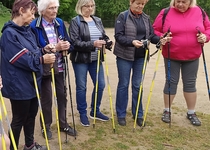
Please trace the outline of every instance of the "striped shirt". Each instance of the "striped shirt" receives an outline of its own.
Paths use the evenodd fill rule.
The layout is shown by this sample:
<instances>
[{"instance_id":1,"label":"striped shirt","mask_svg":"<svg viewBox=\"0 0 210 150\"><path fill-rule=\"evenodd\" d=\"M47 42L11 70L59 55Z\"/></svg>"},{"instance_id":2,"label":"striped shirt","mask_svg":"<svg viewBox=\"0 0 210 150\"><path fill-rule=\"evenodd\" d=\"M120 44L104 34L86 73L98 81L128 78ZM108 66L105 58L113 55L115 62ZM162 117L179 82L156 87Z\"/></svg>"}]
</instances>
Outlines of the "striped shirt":
<instances>
[{"instance_id":1,"label":"striped shirt","mask_svg":"<svg viewBox=\"0 0 210 150\"><path fill-rule=\"evenodd\" d=\"M89 28L91 41L94 41L99 40L99 37L102 37L102 34L96 26L94 21L89 21L88 23L87 21L88 25ZM98 48L96 48L94 52L91 52L91 61L93 61L97 60L97 58Z\"/></svg>"},{"instance_id":2,"label":"striped shirt","mask_svg":"<svg viewBox=\"0 0 210 150\"><path fill-rule=\"evenodd\" d=\"M52 23L47 22L43 17L42 19L42 24L45 30L49 43L52 44L56 45L59 39L58 40L57 36L55 32L54 25L55 24L54 19ZM58 68L59 72L63 72L63 68L62 59L61 60L62 56L61 53L56 53L57 60L58 64Z\"/></svg>"}]
</instances>

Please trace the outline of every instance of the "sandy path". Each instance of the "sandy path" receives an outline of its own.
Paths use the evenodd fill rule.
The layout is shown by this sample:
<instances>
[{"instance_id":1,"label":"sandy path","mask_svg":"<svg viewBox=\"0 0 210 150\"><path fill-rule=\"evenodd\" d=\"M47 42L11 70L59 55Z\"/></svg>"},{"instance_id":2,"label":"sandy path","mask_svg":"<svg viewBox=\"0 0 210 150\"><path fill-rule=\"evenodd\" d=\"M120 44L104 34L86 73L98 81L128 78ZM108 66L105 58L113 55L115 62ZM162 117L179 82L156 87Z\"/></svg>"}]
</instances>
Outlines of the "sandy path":
<instances>
[{"instance_id":1,"label":"sandy path","mask_svg":"<svg viewBox=\"0 0 210 150\"><path fill-rule=\"evenodd\" d=\"M162 92L164 84L164 77L165 75L162 55L161 55L156 76L154 84L154 88L152 93L151 102L148 110L159 115L162 113L163 105L163 101ZM210 104L207 92L206 80L204 70L202 57L200 57L200 66L198 74L197 85L197 90L198 94L197 99L198 99L196 109L197 111L205 113L210 114L209 104ZM107 59L109 70L109 78L111 86L113 102L113 108L115 105L116 90L118 79L117 74L115 54L114 56L112 52L107 51ZM146 73L144 81L144 94L143 103L146 104L148 97L152 79L154 74L156 60L158 55L156 53L150 60L147 66ZM186 109L186 105L182 93L182 84L180 81L177 94L173 104L173 108L174 107L182 109ZM74 75L71 64L69 64L71 80L72 95L74 108L76 125L81 126L79 122L79 117L78 113L76 109L75 98L75 90ZM42 144L45 144L45 140L41 135L39 123L39 114L36 121L35 140ZM110 107L108 93L106 87L104 94L102 103L101 108L103 110L109 111ZM210 59L208 59L210 56L210 43L204 45L206 60L207 68L210 74ZM52 140L50 140L51 149L54 150L58 150L57 137L57 132L53 131L53 136L56 137ZM87 97L90 103L92 87L93 86L89 78L88 80ZM9 100L5 99L5 102L9 116L11 121L11 112ZM115 29L105 29L110 38L114 41L113 33ZM174 121L185 118L185 114L181 117L174 114ZM21 149L24 142L23 135L22 133L19 149ZM79 133L77 140L88 138ZM151 53L157 50L153 44L150 48ZM62 133L61 136L62 141L66 140L65 139L65 134ZM68 112L71 113L70 108L70 103L68 100ZM67 122L72 122L71 116L69 117ZM187 121L183 119L185 121L180 121L180 124L183 124ZM74 138L68 136L68 140L73 140ZM7 129L6 121L4 123L5 128ZM131 102L130 101L128 109L130 110L130 106ZM54 128L55 126L55 116L54 119ZM54 115L55 113L54 109L53 111Z\"/></svg>"}]
</instances>

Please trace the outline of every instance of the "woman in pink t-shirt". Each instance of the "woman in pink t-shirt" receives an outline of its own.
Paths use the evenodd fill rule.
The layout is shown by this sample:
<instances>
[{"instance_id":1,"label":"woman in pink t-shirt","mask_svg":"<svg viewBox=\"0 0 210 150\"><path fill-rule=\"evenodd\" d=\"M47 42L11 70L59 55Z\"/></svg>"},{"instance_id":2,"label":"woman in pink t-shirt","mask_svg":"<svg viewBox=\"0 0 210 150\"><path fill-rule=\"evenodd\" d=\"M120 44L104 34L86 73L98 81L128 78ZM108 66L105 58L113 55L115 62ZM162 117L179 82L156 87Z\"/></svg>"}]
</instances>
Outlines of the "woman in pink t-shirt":
<instances>
[{"instance_id":1,"label":"woman in pink t-shirt","mask_svg":"<svg viewBox=\"0 0 210 150\"><path fill-rule=\"evenodd\" d=\"M177 87L181 72L183 84L183 92L186 102L188 110L187 117L191 122L194 126L200 126L201 123L197 117L195 112L196 96L197 98L196 87L196 82L197 74L199 63L199 58L202 52L202 48L203 44L209 41L210 37L210 22L208 17L202 9L196 5L196 0L171 0L170 7L166 13L165 9L161 10L155 20L153 26L156 34L162 37L161 41L165 66L166 80L164 90L164 102L165 108L163 112L162 121L170 124L171 118L171 112L170 108L177 91ZM166 37L163 35L168 32Z\"/></svg>"}]
</instances>

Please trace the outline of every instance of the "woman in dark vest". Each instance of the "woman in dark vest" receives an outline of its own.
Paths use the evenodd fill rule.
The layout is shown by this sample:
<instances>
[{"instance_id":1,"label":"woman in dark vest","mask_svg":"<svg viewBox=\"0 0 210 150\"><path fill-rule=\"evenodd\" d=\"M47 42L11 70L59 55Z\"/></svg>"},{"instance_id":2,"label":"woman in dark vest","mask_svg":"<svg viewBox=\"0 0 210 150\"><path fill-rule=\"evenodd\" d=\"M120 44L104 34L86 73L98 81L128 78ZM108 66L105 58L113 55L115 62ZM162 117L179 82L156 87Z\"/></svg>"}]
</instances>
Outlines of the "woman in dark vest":
<instances>
[{"instance_id":1,"label":"woman in dark vest","mask_svg":"<svg viewBox=\"0 0 210 150\"><path fill-rule=\"evenodd\" d=\"M116 61L117 65L119 82L118 83L116 98L116 109L118 121L119 125L124 126L126 125L126 112L128 101L128 90L130 78L131 70L132 72L132 80L131 78L132 86L132 114L134 119L136 112L139 90L140 84L142 77L142 72L145 56L146 48L149 41L154 44L158 43L159 37L154 34L153 29L151 25L149 17L143 12L143 9L146 4L148 0L130 0L130 8L125 11L120 13L116 21L115 26L115 39L116 41L114 49L114 53L116 56ZM142 126L143 118L142 120L143 114L142 103L140 103L138 112L137 121L138 126ZM141 94L141 100L142 98L142 93Z\"/></svg>"}]
</instances>

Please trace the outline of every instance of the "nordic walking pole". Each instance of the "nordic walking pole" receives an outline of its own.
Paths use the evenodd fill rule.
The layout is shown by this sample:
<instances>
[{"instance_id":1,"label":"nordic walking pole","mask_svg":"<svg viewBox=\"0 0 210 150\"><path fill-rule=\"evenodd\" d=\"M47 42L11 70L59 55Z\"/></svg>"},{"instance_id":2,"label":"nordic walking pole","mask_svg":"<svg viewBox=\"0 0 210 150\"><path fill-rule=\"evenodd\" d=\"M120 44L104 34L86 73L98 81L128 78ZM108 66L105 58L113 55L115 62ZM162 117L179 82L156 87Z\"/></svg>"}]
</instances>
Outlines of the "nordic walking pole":
<instances>
[{"instance_id":1,"label":"nordic walking pole","mask_svg":"<svg viewBox=\"0 0 210 150\"><path fill-rule=\"evenodd\" d=\"M69 68L67 56L68 53L67 52L69 51L65 50L67 51L63 51L63 59L64 57L63 61L64 61L63 63L65 75L64 76L64 80L65 84L64 82L65 90L65 96L67 97L66 89L67 91L66 84L66 74L68 77L68 86L69 92L70 102L71 108L72 118L74 133L75 140L76 138L76 130L74 116L73 104L72 99L71 84L70 79ZM66 40L65 36L64 38L59 38L62 40L66 41ZM66 143L67 141L67 131L66 133Z\"/></svg>"},{"instance_id":2,"label":"nordic walking pole","mask_svg":"<svg viewBox=\"0 0 210 150\"><path fill-rule=\"evenodd\" d=\"M2 143L2 150L6 150L6 144L4 134L3 124L2 117L1 104L0 107L0 128L1 126L0 131Z\"/></svg>"},{"instance_id":3,"label":"nordic walking pole","mask_svg":"<svg viewBox=\"0 0 210 150\"><path fill-rule=\"evenodd\" d=\"M17 147L14 139L14 135L11 128L10 122L8 117L6 108L3 97L0 89L0 98L3 109L3 111L7 121L9 131L11 140L13 145L14 150L17 150Z\"/></svg>"},{"instance_id":4,"label":"nordic walking pole","mask_svg":"<svg viewBox=\"0 0 210 150\"><path fill-rule=\"evenodd\" d=\"M56 109L55 111L56 113L56 119L58 134L58 139L60 150L62 150L61 140L60 133L59 118L58 113L58 109L57 98L55 84L54 69L52 66L51 70L52 80L52 84L54 99L54 101Z\"/></svg>"},{"instance_id":5,"label":"nordic walking pole","mask_svg":"<svg viewBox=\"0 0 210 150\"><path fill-rule=\"evenodd\" d=\"M38 101L38 103L40 111L41 118L42 124L44 130L44 134L46 142L47 149L50 150L49 145L48 138L46 132L46 128L44 119L42 109L40 97L38 88L37 83L35 72L32 72L34 83L37 97Z\"/></svg>"},{"instance_id":6,"label":"nordic walking pole","mask_svg":"<svg viewBox=\"0 0 210 150\"><path fill-rule=\"evenodd\" d=\"M210 101L210 92L209 85L208 74L206 64L204 51L203 44L201 44L202 54L204 66L205 73L206 79L207 87L209 98ZM197 26L196 28L198 32L198 34L201 34L201 32L198 28Z\"/></svg>"},{"instance_id":7,"label":"nordic walking pole","mask_svg":"<svg viewBox=\"0 0 210 150\"><path fill-rule=\"evenodd\" d=\"M156 46L158 50L158 57L156 61L156 64L154 73L152 81L150 88L150 92L148 98L145 111L143 119L142 128L143 128L145 124L146 118L148 111L149 106L152 94L153 89L154 87L154 83L156 75L158 68L159 61L160 57L160 55L162 51L160 48L160 44L157 44Z\"/></svg>"},{"instance_id":8,"label":"nordic walking pole","mask_svg":"<svg viewBox=\"0 0 210 150\"><path fill-rule=\"evenodd\" d=\"M98 58L97 63L96 78L95 91L95 95L94 100L95 98L94 103L94 115L93 128L95 128L95 124L96 120L95 122L96 118L96 108L97 100L98 94L97 96L98 92L98 78L99 72L100 58L100 49L98 49Z\"/></svg>"},{"instance_id":9,"label":"nordic walking pole","mask_svg":"<svg viewBox=\"0 0 210 150\"><path fill-rule=\"evenodd\" d=\"M105 45L103 45L102 50L103 52L104 50L104 55L105 65L107 78L108 88L109 97L110 101L110 106L112 117L112 121L113 131L115 134L115 129L114 114L113 109L112 98L111 89L109 80L109 76L108 67L107 60L106 56Z\"/></svg>"},{"instance_id":10,"label":"nordic walking pole","mask_svg":"<svg viewBox=\"0 0 210 150\"><path fill-rule=\"evenodd\" d=\"M141 99L140 98L142 94L143 84L145 74L147 62L147 58L150 57L148 55L149 51L147 48L146 51L144 61L142 72L142 78L141 79L139 91L137 104L135 117L134 122L134 124L133 133L136 127L136 122L137 120L139 107Z\"/></svg>"},{"instance_id":11,"label":"nordic walking pole","mask_svg":"<svg viewBox=\"0 0 210 150\"><path fill-rule=\"evenodd\" d=\"M171 89L170 85L171 79L171 74L170 76L171 71L170 68L171 70L170 66L171 68L170 63L171 65L170 58L170 43L168 40L167 44L168 42L168 88L169 102L169 118L170 122L169 123L169 129L171 126L171 96L170 98L171 94ZM168 33L170 33L170 26L167 32Z\"/></svg>"},{"instance_id":12,"label":"nordic walking pole","mask_svg":"<svg viewBox=\"0 0 210 150\"><path fill-rule=\"evenodd\" d=\"M66 89L67 91L66 82L66 67L65 62L66 64L65 59L63 59L63 71L64 69L63 73L64 87L64 93L66 98L67 98L67 94ZM67 103L66 101L65 110L65 121L67 124ZM64 51L62 52L63 58L66 57L67 54L66 53L68 52ZM67 143L67 133L66 131L65 138L65 143Z\"/></svg>"},{"instance_id":13,"label":"nordic walking pole","mask_svg":"<svg viewBox=\"0 0 210 150\"><path fill-rule=\"evenodd\" d=\"M204 66L204 67L206 79L207 87L209 99L210 101L210 94L209 83L207 69L206 64L204 51L203 46L201 43L202 53L203 60Z\"/></svg>"},{"instance_id":14,"label":"nordic walking pole","mask_svg":"<svg viewBox=\"0 0 210 150\"><path fill-rule=\"evenodd\" d=\"M66 63L66 69L68 70L66 70L68 78L68 86L70 99L71 109L72 117L73 125L75 140L76 138L76 130L74 116L73 104L72 100L73 102L72 97L71 86L70 82L71 84L70 79L69 68L67 56L65 57L64 58L64 59Z\"/></svg>"}]
</instances>

